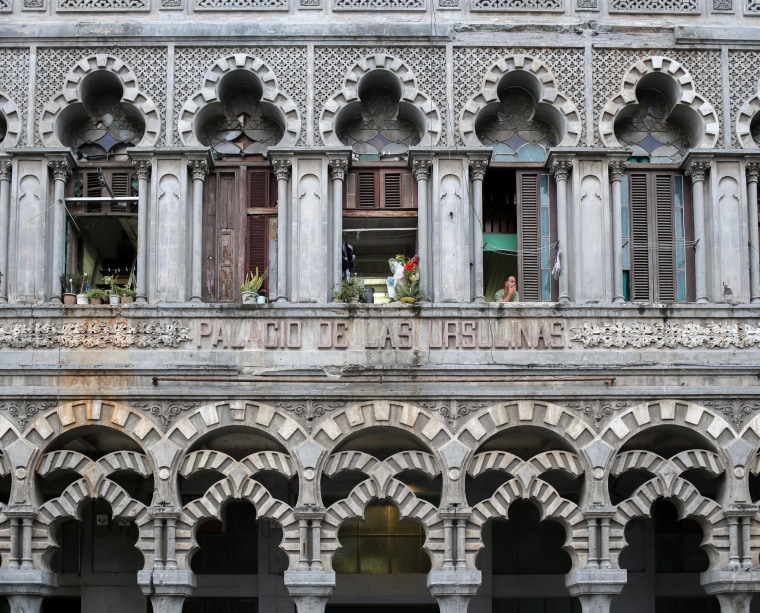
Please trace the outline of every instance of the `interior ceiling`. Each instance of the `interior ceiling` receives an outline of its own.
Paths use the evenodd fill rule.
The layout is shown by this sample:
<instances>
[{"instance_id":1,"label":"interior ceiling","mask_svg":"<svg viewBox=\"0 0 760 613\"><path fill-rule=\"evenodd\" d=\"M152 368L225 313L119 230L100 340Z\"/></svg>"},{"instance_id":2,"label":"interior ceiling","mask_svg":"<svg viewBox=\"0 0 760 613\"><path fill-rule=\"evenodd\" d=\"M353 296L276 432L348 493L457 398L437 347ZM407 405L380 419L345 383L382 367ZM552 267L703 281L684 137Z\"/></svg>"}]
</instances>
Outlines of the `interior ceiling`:
<instances>
[{"instance_id":1,"label":"interior ceiling","mask_svg":"<svg viewBox=\"0 0 760 613\"><path fill-rule=\"evenodd\" d=\"M416 218L401 218L397 219L383 218L367 218L343 218L344 240L353 246L354 252L357 257L357 274L362 277L371 276L388 276L391 272L387 261L400 253L411 258L416 252Z\"/></svg>"},{"instance_id":2,"label":"interior ceiling","mask_svg":"<svg viewBox=\"0 0 760 613\"><path fill-rule=\"evenodd\" d=\"M82 238L96 250L101 259L119 259L126 255L132 258L137 249L137 216L122 217L112 216L81 216L76 218L76 225ZM127 241L131 245L132 255L124 253Z\"/></svg>"}]
</instances>

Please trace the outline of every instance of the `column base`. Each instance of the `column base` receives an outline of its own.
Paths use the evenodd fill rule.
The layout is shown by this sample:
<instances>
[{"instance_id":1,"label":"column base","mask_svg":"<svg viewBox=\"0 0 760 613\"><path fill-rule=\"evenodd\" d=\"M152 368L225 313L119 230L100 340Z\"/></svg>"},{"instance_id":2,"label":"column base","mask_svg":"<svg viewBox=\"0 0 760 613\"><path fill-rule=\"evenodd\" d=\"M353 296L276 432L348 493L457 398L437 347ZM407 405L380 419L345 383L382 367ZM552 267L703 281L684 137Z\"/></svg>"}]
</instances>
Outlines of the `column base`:
<instances>
[{"instance_id":1,"label":"column base","mask_svg":"<svg viewBox=\"0 0 760 613\"><path fill-rule=\"evenodd\" d=\"M588 568L570 572L566 577L566 585L571 596L577 597L581 603L583 613L609 613L612 600L622 591L627 581L627 571L623 569L600 569Z\"/></svg>"},{"instance_id":2,"label":"column base","mask_svg":"<svg viewBox=\"0 0 760 613\"><path fill-rule=\"evenodd\" d=\"M196 584L194 575L191 571L175 570L142 570L137 573L138 584L144 594L150 598L154 613L182 613L185 598L193 593Z\"/></svg>"},{"instance_id":3,"label":"column base","mask_svg":"<svg viewBox=\"0 0 760 613\"><path fill-rule=\"evenodd\" d=\"M438 602L440 613L463 613L467 612L470 601L477 592L482 582L482 572L475 570L441 570L437 571L430 571L427 578L427 586L431 594Z\"/></svg>"},{"instance_id":4,"label":"column base","mask_svg":"<svg viewBox=\"0 0 760 613\"><path fill-rule=\"evenodd\" d=\"M298 613L324 613L326 605L334 590L336 581L334 571L314 570L297 570L295 571L285 571L284 578L284 584L295 603Z\"/></svg>"}]
</instances>

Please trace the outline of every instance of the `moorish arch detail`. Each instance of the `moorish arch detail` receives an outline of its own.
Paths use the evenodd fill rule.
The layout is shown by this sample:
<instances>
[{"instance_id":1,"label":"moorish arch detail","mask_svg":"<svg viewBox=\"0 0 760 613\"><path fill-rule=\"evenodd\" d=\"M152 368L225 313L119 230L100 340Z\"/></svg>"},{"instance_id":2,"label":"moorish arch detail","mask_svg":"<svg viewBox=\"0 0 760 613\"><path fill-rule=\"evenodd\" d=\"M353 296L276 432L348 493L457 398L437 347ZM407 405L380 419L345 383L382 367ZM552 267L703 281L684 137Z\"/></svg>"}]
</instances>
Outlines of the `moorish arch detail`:
<instances>
[{"instance_id":1,"label":"moorish arch detail","mask_svg":"<svg viewBox=\"0 0 760 613\"><path fill-rule=\"evenodd\" d=\"M307 439L307 434L303 427L294 419L268 404L241 400L232 400L199 406L185 413L168 429L166 437L182 449L186 449L200 438L212 433L217 429L229 427L246 427L265 433L285 448L294 448Z\"/></svg>"},{"instance_id":2,"label":"moorish arch detail","mask_svg":"<svg viewBox=\"0 0 760 613\"><path fill-rule=\"evenodd\" d=\"M177 522L176 535L176 544L177 562L180 569L189 569L190 559L198 547L195 537L195 529L202 520L213 518L221 520L223 508L227 501L238 500L250 502L255 507L257 519L265 518L273 521L280 525L283 531L283 537L280 547L288 557L291 568L295 568L298 562L300 551L299 529L297 520L293 510L288 504L272 496L266 487L251 478L246 478L243 471L235 471L234 476L226 478L213 484L202 497L194 500L185 505Z\"/></svg>"},{"instance_id":3,"label":"moorish arch detail","mask_svg":"<svg viewBox=\"0 0 760 613\"><path fill-rule=\"evenodd\" d=\"M200 146L204 144L200 133L205 125L229 114L224 111L233 108L244 113L253 114L248 105L257 103L261 115L254 119L259 123L254 126L249 122L255 120L250 118L236 126L236 130L261 132L261 121L275 124L281 131L273 144L281 146L295 146L300 135L301 123L296 104L279 86L274 73L260 58L245 54L234 54L217 60L205 74L201 88L184 103L179 114L178 129L181 142L185 146ZM244 100L240 99L239 92L245 92Z\"/></svg>"},{"instance_id":4,"label":"moorish arch detail","mask_svg":"<svg viewBox=\"0 0 760 613\"><path fill-rule=\"evenodd\" d=\"M708 555L711 568L728 565L729 535L723 511L718 503L701 495L694 485L682 477L666 478L662 475L657 475L639 487L631 497L618 504L610 526L610 560L613 567L618 568L620 555L627 544L624 534L626 526L633 519L641 517L651 517L651 507L657 499L667 499L675 504L680 519L688 517L697 520L704 532L704 541L702 546Z\"/></svg>"},{"instance_id":5,"label":"moorish arch detail","mask_svg":"<svg viewBox=\"0 0 760 613\"><path fill-rule=\"evenodd\" d=\"M478 551L484 546L481 535L484 525L491 519L503 519L508 517L510 504L518 500L533 500L539 509L540 520L555 520L565 528L567 538L563 548L571 557L573 568L585 566L588 553L587 528L583 515L577 504L562 497L553 486L534 475L531 479L514 478L501 485L492 496L473 506L469 523L477 527L478 537L477 547L467 548L468 563L474 565Z\"/></svg>"},{"instance_id":6,"label":"moorish arch detail","mask_svg":"<svg viewBox=\"0 0 760 613\"><path fill-rule=\"evenodd\" d=\"M481 91L467 101L461 113L459 129L461 137L465 145L479 147L484 145L478 135L478 126L485 117L496 116L503 101L502 97L503 91L513 86L527 92L534 106L532 115L528 118L531 122L535 118L552 127L555 132L556 142L554 146L565 147L578 146L582 131L582 123L580 115L574 103L557 89L554 74L542 60L526 55L513 55L502 58L493 65L484 76Z\"/></svg>"},{"instance_id":7,"label":"moorish arch detail","mask_svg":"<svg viewBox=\"0 0 760 613\"><path fill-rule=\"evenodd\" d=\"M20 116L17 104L4 92L0 90L0 149L8 149L18 145L22 128Z\"/></svg>"},{"instance_id":8,"label":"moorish arch detail","mask_svg":"<svg viewBox=\"0 0 760 613\"><path fill-rule=\"evenodd\" d=\"M160 135L160 119L157 108L153 101L140 91L135 74L120 58L105 54L98 54L83 59L69 72L62 88L45 106L40 119L40 137L44 147L61 147L65 138L65 131L70 128L69 120L83 117L89 113L81 104L89 92L95 99L99 97L100 91L90 91L104 88L115 92L120 89L119 102L133 119L138 119L142 123L143 132L138 142L130 142L130 146L148 147L156 145ZM93 78L98 80L93 84L87 85ZM101 122L108 120L101 118Z\"/></svg>"},{"instance_id":9,"label":"moorish arch detail","mask_svg":"<svg viewBox=\"0 0 760 613\"><path fill-rule=\"evenodd\" d=\"M341 525L348 519L362 518L367 505L375 500L383 500L391 502L398 508L401 519L416 519L422 523L426 535L424 548L430 556L432 570L439 570L443 563L444 538L443 531L443 523L434 505L416 496L409 487L397 479L391 478L385 482L382 492L378 487L378 482L373 479L368 479L356 485L346 498L335 503L327 509L321 530L322 562L325 569L332 570L332 557L340 546L338 535Z\"/></svg>"},{"instance_id":10,"label":"moorish arch detail","mask_svg":"<svg viewBox=\"0 0 760 613\"><path fill-rule=\"evenodd\" d=\"M741 106L737 115L736 122L736 131L739 142L742 149L756 149L760 147L760 83L759 81L757 92Z\"/></svg>"},{"instance_id":11,"label":"moorish arch detail","mask_svg":"<svg viewBox=\"0 0 760 613\"><path fill-rule=\"evenodd\" d=\"M719 136L720 126L718 117L711 103L698 93L693 78L681 63L664 56L650 56L637 61L624 76L619 92L604 105L599 122L599 129L603 145L610 148L622 147L615 131L616 120L626 114L632 114L640 102L638 93L643 87L659 91L667 103L667 115L688 129L691 135L690 148L715 148Z\"/></svg>"},{"instance_id":12,"label":"moorish arch detail","mask_svg":"<svg viewBox=\"0 0 760 613\"><path fill-rule=\"evenodd\" d=\"M348 72L342 87L325 104L319 120L319 131L325 146L344 146L340 134L342 128L350 121L360 116L362 107L362 95L374 86L381 86L394 92L398 102L398 117L414 124L420 130L418 146L435 146L442 136L442 123L439 111L431 97L419 89L415 75L402 60L382 53L378 53L359 60Z\"/></svg>"}]
</instances>

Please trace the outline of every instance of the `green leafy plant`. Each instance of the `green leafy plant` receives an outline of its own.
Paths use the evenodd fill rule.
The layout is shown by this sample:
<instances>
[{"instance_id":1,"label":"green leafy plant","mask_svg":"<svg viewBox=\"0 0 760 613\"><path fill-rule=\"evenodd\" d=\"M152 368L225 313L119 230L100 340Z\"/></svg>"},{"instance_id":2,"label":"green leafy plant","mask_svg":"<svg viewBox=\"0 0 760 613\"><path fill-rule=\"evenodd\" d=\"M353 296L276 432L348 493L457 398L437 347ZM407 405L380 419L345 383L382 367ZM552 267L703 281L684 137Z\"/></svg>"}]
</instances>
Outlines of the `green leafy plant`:
<instances>
[{"instance_id":1,"label":"green leafy plant","mask_svg":"<svg viewBox=\"0 0 760 613\"><path fill-rule=\"evenodd\" d=\"M262 286L268 275L268 269L266 269L260 274L257 266L254 272L249 272L241 285L241 291L258 294Z\"/></svg>"},{"instance_id":2,"label":"green leafy plant","mask_svg":"<svg viewBox=\"0 0 760 613\"><path fill-rule=\"evenodd\" d=\"M80 272L65 272L60 275L61 288L63 293L84 293L84 289L87 276Z\"/></svg>"},{"instance_id":3,"label":"green leafy plant","mask_svg":"<svg viewBox=\"0 0 760 613\"><path fill-rule=\"evenodd\" d=\"M99 299L103 301L107 301L109 296L109 292L107 290L99 288L93 288L88 291L86 295L89 300L94 298Z\"/></svg>"},{"instance_id":4,"label":"green leafy plant","mask_svg":"<svg viewBox=\"0 0 760 613\"><path fill-rule=\"evenodd\" d=\"M335 285L333 293L336 301L341 302L349 302L357 300L363 296L365 291L364 283L357 277L351 277L350 279L341 281Z\"/></svg>"},{"instance_id":5,"label":"green leafy plant","mask_svg":"<svg viewBox=\"0 0 760 613\"><path fill-rule=\"evenodd\" d=\"M119 296L125 296L130 297L134 299L137 295L135 290L126 285L122 286L119 286L117 290Z\"/></svg>"},{"instance_id":6,"label":"green leafy plant","mask_svg":"<svg viewBox=\"0 0 760 613\"><path fill-rule=\"evenodd\" d=\"M110 292L115 295L118 295L119 292L118 289L117 279L115 275L109 275L104 276L102 281L110 287Z\"/></svg>"}]
</instances>

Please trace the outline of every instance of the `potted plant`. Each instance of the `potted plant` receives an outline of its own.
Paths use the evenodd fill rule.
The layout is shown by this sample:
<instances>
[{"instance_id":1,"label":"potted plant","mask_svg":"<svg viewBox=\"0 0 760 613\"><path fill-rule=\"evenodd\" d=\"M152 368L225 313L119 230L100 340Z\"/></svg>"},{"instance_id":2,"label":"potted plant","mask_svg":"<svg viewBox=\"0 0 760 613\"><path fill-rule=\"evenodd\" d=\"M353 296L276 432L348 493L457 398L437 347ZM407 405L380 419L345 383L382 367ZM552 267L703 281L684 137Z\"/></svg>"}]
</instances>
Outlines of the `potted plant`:
<instances>
[{"instance_id":1,"label":"potted plant","mask_svg":"<svg viewBox=\"0 0 760 613\"><path fill-rule=\"evenodd\" d=\"M109 286L109 297L108 295L109 304L114 305L120 303L119 289L116 280L116 276L111 274L103 276L103 282Z\"/></svg>"},{"instance_id":2,"label":"potted plant","mask_svg":"<svg viewBox=\"0 0 760 613\"><path fill-rule=\"evenodd\" d=\"M109 299L109 293L107 290L99 288L91 288L86 295L91 305L98 305L102 304Z\"/></svg>"},{"instance_id":3,"label":"potted plant","mask_svg":"<svg viewBox=\"0 0 760 613\"><path fill-rule=\"evenodd\" d=\"M127 285L125 285L118 288L118 293L120 297L120 303L132 303L136 297L136 291L132 289Z\"/></svg>"},{"instance_id":4,"label":"potted plant","mask_svg":"<svg viewBox=\"0 0 760 613\"><path fill-rule=\"evenodd\" d=\"M256 303L261 288L268 275L268 269L266 269L260 274L257 266L254 272L249 272L241 285L242 298L244 303Z\"/></svg>"},{"instance_id":5,"label":"potted plant","mask_svg":"<svg viewBox=\"0 0 760 613\"><path fill-rule=\"evenodd\" d=\"M64 304L77 304L77 294L84 294L84 284L85 276L79 272L64 272L60 277L62 293L62 300Z\"/></svg>"},{"instance_id":6,"label":"potted plant","mask_svg":"<svg viewBox=\"0 0 760 613\"><path fill-rule=\"evenodd\" d=\"M365 294L365 287L363 282L357 277L353 276L348 279L344 279L335 285L334 290L334 299L339 302L356 303Z\"/></svg>"}]
</instances>

